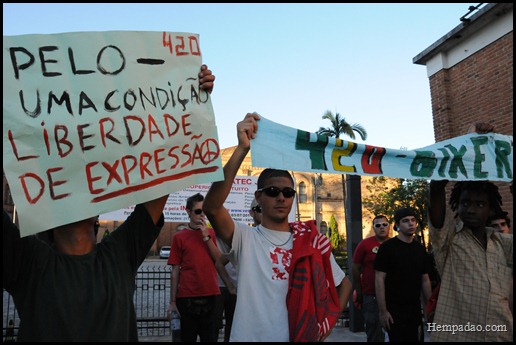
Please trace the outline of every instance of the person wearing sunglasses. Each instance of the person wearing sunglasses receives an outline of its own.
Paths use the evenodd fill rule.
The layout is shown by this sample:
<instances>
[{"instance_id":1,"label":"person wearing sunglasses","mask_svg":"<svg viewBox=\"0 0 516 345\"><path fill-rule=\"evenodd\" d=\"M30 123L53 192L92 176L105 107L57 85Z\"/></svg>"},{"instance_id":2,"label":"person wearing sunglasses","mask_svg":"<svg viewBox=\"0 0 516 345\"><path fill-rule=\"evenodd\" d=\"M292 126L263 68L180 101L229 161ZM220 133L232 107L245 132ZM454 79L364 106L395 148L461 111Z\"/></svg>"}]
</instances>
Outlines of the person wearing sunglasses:
<instances>
[{"instance_id":1,"label":"person wearing sunglasses","mask_svg":"<svg viewBox=\"0 0 516 345\"><path fill-rule=\"evenodd\" d=\"M196 342L199 336L201 342L217 342L219 329L217 324L216 303L216 296L220 295L217 272L228 287L232 284L225 268L214 265L217 259L222 255L216 244L215 233L212 228L207 227L205 215L202 210L204 198L203 194L197 193L187 198L186 211L189 217L188 226L173 236L170 255L167 263L172 266L170 296L170 303L167 309L167 318L171 320L173 311L177 311L181 318L181 342Z\"/></svg>"},{"instance_id":2,"label":"person wearing sunglasses","mask_svg":"<svg viewBox=\"0 0 516 345\"><path fill-rule=\"evenodd\" d=\"M230 249L229 254L238 271L238 295L231 333L230 341L258 342L321 341L328 336L349 299L351 283L348 290L343 288L344 273L335 261L328 238L318 232L315 221L289 223L288 216L295 200L296 193L293 177L288 171L268 168L261 172L254 195L261 212L261 224L254 226L232 219L224 204L240 166L250 149L251 142L257 133L260 116L255 113L249 113L237 125L238 145L224 167L225 180L212 183L204 202L203 209L215 231Z\"/></svg>"},{"instance_id":3,"label":"person wearing sunglasses","mask_svg":"<svg viewBox=\"0 0 516 345\"><path fill-rule=\"evenodd\" d=\"M388 218L384 215L378 215L373 218L372 227L373 225L374 236L366 238L359 242L356 248L353 256L352 269L353 283L355 291L355 305L358 309L362 309L364 319L367 338L368 342L385 342L385 335L379 320L379 314L375 290L375 275L374 264L379 246L389 238L390 226Z\"/></svg>"},{"instance_id":4,"label":"person wearing sunglasses","mask_svg":"<svg viewBox=\"0 0 516 345\"><path fill-rule=\"evenodd\" d=\"M261 208L256 199L253 199L251 206L249 210L249 213L253 219L253 226L259 226L257 225L261 224Z\"/></svg>"}]
</instances>

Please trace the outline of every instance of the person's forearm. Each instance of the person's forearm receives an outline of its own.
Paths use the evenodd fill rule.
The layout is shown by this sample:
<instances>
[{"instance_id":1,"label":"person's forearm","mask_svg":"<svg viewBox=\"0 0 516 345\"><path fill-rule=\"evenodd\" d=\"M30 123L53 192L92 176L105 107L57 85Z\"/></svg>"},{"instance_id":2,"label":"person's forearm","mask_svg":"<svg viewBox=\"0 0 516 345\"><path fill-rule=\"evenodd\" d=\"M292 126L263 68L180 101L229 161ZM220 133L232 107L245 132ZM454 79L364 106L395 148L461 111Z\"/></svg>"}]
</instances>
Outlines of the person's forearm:
<instances>
[{"instance_id":1,"label":"person's forearm","mask_svg":"<svg viewBox=\"0 0 516 345\"><path fill-rule=\"evenodd\" d=\"M209 204L205 202L204 207L205 212L210 212L210 210L217 208L222 208L231 190L236 175L241 164L249 151L249 148L245 149L238 146L237 147L230 158L224 166L224 180L222 181L213 182L209 190L206 195L205 199L209 200Z\"/></svg>"},{"instance_id":2,"label":"person's forearm","mask_svg":"<svg viewBox=\"0 0 516 345\"><path fill-rule=\"evenodd\" d=\"M352 283L353 287L357 292L361 292L361 265L359 264L353 263L352 266L352 276L353 280Z\"/></svg>"},{"instance_id":3,"label":"person's forearm","mask_svg":"<svg viewBox=\"0 0 516 345\"><path fill-rule=\"evenodd\" d=\"M170 297L170 301L166 311L168 320L172 320L174 310L175 311L179 312L176 303L177 292L178 290L179 270L179 266L177 265L172 265L171 276L170 281L171 279Z\"/></svg>"},{"instance_id":4,"label":"person's forearm","mask_svg":"<svg viewBox=\"0 0 516 345\"><path fill-rule=\"evenodd\" d=\"M440 181L431 181L429 188L429 195L428 214L430 223L435 227L439 229L443 227L444 223L446 208L446 195L445 188L448 181L444 180Z\"/></svg>"},{"instance_id":5,"label":"person's forearm","mask_svg":"<svg viewBox=\"0 0 516 345\"><path fill-rule=\"evenodd\" d=\"M347 276L342 280L341 285L337 286L337 291L339 300L340 308L341 311L345 309L348 304L352 291L353 290L352 285L348 277Z\"/></svg>"},{"instance_id":6,"label":"person's forearm","mask_svg":"<svg viewBox=\"0 0 516 345\"><path fill-rule=\"evenodd\" d=\"M378 307L380 314L381 312L385 312L387 311L385 295L385 283L384 278L376 276L375 279L375 287L376 299Z\"/></svg>"},{"instance_id":7,"label":"person's forearm","mask_svg":"<svg viewBox=\"0 0 516 345\"><path fill-rule=\"evenodd\" d=\"M149 214L153 220L154 224L157 224L162 214L163 210L168 198L168 194L166 195L153 200L148 201L144 203L143 204Z\"/></svg>"},{"instance_id":8,"label":"person's forearm","mask_svg":"<svg viewBox=\"0 0 516 345\"><path fill-rule=\"evenodd\" d=\"M170 303L176 303L179 279L179 267L175 267L178 265L174 265L172 266L171 279L170 298Z\"/></svg>"},{"instance_id":9,"label":"person's forearm","mask_svg":"<svg viewBox=\"0 0 516 345\"><path fill-rule=\"evenodd\" d=\"M431 287L431 282L428 274L426 274L422 276L422 288L423 302L425 305L428 301L430 297L432 292Z\"/></svg>"},{"instance_id":10,"label":"person's forearm","mask_svg":"<svg viewBox=\"0 0 516 345\"><path fill-rule=\"evenodd\" d=\"M205 197L203 205L203 210L210 222L217 235L228 245L231 245L234 229L233 221L224 206L224 203L231 190L237 172L241 164L249 150L249 147L243 148L239 145L234 152L224 167L224 173L225 179L222 181L213 182Z\"/></svg>"},{"instance_id":11,"label":"person's forearm","mask_svg":"<svg viewBox=\"0 0 516 345\"><path fill-rule=\"evenodd\" d=\"M216 245L213 238L212 238L205 242L207 246L211 257L214 263L215 263L222 254Z\"/></svg>"},{"instance_id":12,"label":"person's forearm","mask_svg":"<svg viewBox=\"0 0 516 345\"><path fill-rule=\"evenodd\" d=\"M233 282L229 276L224 264L219 260L215 263L216 270L224 284L228 289L231 293L231 291L235 291L235 288Z\"/></svg>"}]
</instances>

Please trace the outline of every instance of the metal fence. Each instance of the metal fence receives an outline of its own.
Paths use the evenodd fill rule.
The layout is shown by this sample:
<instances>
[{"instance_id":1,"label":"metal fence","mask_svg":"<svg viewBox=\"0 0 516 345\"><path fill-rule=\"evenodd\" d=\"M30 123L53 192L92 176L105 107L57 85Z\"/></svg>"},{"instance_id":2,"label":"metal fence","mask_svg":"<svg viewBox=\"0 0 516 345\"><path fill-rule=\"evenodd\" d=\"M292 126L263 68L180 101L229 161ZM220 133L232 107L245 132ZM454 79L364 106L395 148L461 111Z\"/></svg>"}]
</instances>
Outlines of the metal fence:
<instances>
[{"instance_id":1,"label":"metal fence","mask_svg":"<svg viewBox=\"0 0 516 345\"><path fill-rule=\"evenodd\" d=\"M136 278L136 289L134 297L134 302L136 311L138 331L139 336L163 336L167 335L171 336L170 324L166 316L166 311L169 303L171 266L166 265L164 266L157 266L142 268L138 271Z\"/></svg>"},{"instance_id":2,"label":"metal fence","mask_svg":"<svg viewBox=\"0 0 516 345\"><path fill-rule=\"evenodd\" d=\"M170 293L170 282L171 266L165 265L159 266L152 266L140 268L135 279L136 288L135 293L133 298L136 312L138 332L139 337L171 336L170 324L166 316L166 311L168 304ZM3 341L15 341L20 321L12 298L9 293L3 290ZM346 307L336 326L348 327L349 321L349 315Z\"/></svg>"},{"instance_id":3,"label":"metal fence","mask_svg":"<svg viewBox=\"0 0 516 345\"><path fill-rule=\"evenodd\" d=\"M165 265L163 266L155 266L140 268L135 279L136 290L133 298L136 312L137 319L138 335L141 337L156 336L171 336L169 322L166 316L166 311L170 294L170 266ZM3 290L3 341L15 341L20 321L12 298L9 293Z\"/></svg>"}]
</instances>

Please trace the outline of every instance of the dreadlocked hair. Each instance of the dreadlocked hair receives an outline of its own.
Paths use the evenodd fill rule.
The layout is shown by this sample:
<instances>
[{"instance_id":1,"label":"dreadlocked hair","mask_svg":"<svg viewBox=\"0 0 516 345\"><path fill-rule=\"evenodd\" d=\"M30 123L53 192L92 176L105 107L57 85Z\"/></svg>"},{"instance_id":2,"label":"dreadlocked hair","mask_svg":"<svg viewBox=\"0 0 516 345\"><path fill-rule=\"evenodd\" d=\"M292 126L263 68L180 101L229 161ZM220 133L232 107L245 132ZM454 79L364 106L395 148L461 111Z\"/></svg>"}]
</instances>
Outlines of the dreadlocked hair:
<instances>
[{"instance_id":1,"label":"dreadlocked hair","mask_svg":"<svg viewBox=\"0 0 516 345\"><path fill-rule=\"evenodd\" d=\"M490 210L495 214L502 212L502 198L500 194L497 186L491 182L485 181L460 181L456 182L451 192L450 199L449 203L452 210L456 211L458 207L460 201L460 197L463 192L467 190L475 191L483 193L487 195L489 202ZM454 215L457 217L457 214Z\"/></svg>"}]
</instances>

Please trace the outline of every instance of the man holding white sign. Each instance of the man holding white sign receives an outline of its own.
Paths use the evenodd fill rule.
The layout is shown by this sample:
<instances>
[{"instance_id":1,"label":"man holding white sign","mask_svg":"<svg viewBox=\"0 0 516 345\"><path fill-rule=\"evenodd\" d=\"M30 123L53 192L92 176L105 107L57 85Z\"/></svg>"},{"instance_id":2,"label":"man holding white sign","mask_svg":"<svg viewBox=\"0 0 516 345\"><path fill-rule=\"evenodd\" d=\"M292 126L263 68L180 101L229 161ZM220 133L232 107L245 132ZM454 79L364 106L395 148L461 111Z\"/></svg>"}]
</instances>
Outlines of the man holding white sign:
<instances>
[{"instance_id":1,"label":"man holding white sign","mask_svg":"<svg viewBox=\"0 0 516 345\"><path fill-rule=\"evenodd\" d=\"M4 209L3 230L3 288L12 295L21 320L17 341L116 342L138 341L136 318L133 301L135 274L157 237L164 223L163 209L169 194L137 204L133 212L124 223L100 243L96 244L95 227L97 216L52 228L53 242L51 246L32 235L23 236ZM211 94L215 77L206 66L202 65L199 75L200 90ZM82 206L75 204L75 209Z\"/></svg>"}]
</instances>

